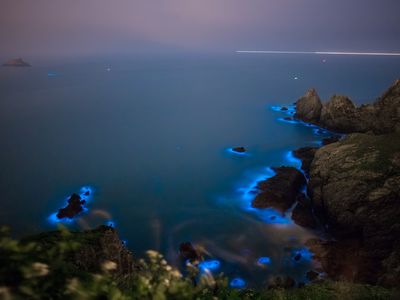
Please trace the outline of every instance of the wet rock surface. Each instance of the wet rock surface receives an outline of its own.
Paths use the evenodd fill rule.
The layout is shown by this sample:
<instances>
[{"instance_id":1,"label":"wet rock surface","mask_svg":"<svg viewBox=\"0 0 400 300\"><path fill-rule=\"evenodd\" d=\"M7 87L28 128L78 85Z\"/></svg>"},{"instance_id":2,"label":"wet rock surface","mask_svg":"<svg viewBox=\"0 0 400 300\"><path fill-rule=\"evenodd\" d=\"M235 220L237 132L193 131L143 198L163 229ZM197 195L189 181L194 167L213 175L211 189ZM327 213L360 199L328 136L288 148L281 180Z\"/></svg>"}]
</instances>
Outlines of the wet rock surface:
<instances>
[{"instance_id":1,"label":"wet rock surface","mask_svg":"<svg viewBox=\"0 0 400 300\"><path fill-rule=\"evenodd\" d=\"M335 95L326 103L322 104L318 95L314 89L309 91L301 98L296 103L296 111L295 118L316 124L320 126L336 132L349 133L357 132L364 133L371 132L378 134L389 133L395 131L400 131L400 80L397 80L383 95L372 104L356 106L347 96Z\"/></svg>"},{"instance_id":2,"label":"wet rock surface","mask_svg":"<svg viewBox=\"0 0 400 300\"><path fill-rule=\"evenodd\" d=\"M68 205L64 208L59 209L59 210L56 216L59 219L67 218L71 219L73 218L84 210L83 206L87 202L79 196L80 195L73 193L68 200ZM86 196L90 195L86 193L90 193L87 191L85 194Z\"/></svg>"},{"instance_id":3,"label":"wet rock surface","mask_svg":"<svg viewBox=\"0 0 400 300\"><path fill-rule=\"evenodd\" d=\"M259 182L257 186L258 191L259 191L255 198L252 202L252 206L256 208L266 208L270 207L275 209L282 213L288 210L295 202L297 197L306 183L304 175L298 170L292 167L279 167L273 169L276 173L276 175L266 180Z\"/></svg>"}]
</instances>

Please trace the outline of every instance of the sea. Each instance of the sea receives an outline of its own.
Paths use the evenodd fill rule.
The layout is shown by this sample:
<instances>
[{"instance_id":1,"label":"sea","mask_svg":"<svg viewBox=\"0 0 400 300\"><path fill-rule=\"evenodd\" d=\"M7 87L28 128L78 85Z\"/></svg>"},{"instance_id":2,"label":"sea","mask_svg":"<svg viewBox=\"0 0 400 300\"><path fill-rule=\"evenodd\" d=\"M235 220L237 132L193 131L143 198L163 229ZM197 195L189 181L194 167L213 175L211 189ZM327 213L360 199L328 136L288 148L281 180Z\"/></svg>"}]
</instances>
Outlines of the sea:
<instances>
[{"instance_id":1,"label":"sea","mask_svg":"<svg viewBox=\"0 0 400 300\"><path fill-rule=\"evenodd\" d=\"M143 257L148 249L160 251L172 265L183 268L185 264L178 256L179 244L188 241L200 249L206 259L199 268L206 274L223 272L230 278L232 287L263 285L274 276L290 276L300 282L307 282L305 275L308 270L319 269L305 243L310 238L323 236L321 231L302 228L292 222L290 209L284 216L271 209L260 210L250 207L257 181L273 176L272 167L284 165L299 167L299 161L294 158L291 151L300 147L317 145L330 133L296 122L287 122L284 118L293 114L293 103L310 88L316 88L322 99L326 100L334 94L348 95L357 104L374 102L400 75L400 57L390 57L254 54L145 54L128 57L105 57L31 61L32 68L0 67L0 223L11 226L13 234L18 237L58 228L60 224L55 215L72 193L90 192L84 212L72 221L60 223L70 229L90 229L102 224L114 226L135 257ZM230 150L237 146L244 146L248 151L241 155ZM279 111L281 106L287 106L289 111Z\"/></svg>"}]
</instances>

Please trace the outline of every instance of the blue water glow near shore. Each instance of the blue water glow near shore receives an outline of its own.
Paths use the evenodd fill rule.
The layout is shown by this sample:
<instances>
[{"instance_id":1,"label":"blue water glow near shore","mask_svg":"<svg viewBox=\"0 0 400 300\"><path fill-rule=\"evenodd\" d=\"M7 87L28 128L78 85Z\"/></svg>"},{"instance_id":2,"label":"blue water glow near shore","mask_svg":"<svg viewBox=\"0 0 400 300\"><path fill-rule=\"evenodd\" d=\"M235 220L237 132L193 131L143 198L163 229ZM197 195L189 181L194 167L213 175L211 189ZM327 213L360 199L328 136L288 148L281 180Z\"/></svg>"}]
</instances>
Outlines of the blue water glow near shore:
<instances>
[{"instance_id":1,"label":"blue water glow near shore","mask_svg":"<svg viewBox=\"0 0 400 300\"><path fill-rule=\"evenodd\" d=\"M212 259L214 260L205 260L199 263L199 269L202 271L208 270L210 271L214 271L218 269L219 269L221 264L219 260Z\"/></svg>"},{"instance_id":2,"label":"blue water glow near shore","mask_svg":"<svg viewBox=\"0 0 400 300\"><path fill-rule=\"evenodd\" d=\"M80 190L79 195L81 199L85 201L86 203L82 205L82 211L79 215L85 214L89 211L89 207L88 209L87 204L92 199L94 191L93 187L89 186L84 186L80 188ZM72 224L78 216L77 216L73 218L63 218L61 219L57 217L57 212L53 212L47 219L47 221L51 224L56 225L60 223L63 224ZM68 201L72 194L71 195L67 197L63 205L60 206L59 209L64 208L68 206Z\"/></svg>"},{"instance_id":3,"label":"blue water glow near shore","mask_svg":"<svg viewBox=\"0 0 400 300\"><path fill-rule=\"evenodd\" d=\"M267 265L271 263L271 261L270 257L261 257L257 260L257 264L262 265Z\"/></svg>"},{"instance_id":4,"label":"blue water glow near shore","mask_svg":"<svg viewBox=\"0 0 400 300\"><path fill-rule=\"evenodd\" d=\"M239 156L250 156L250 155L247 151L245 152L238 152L233 150L233 148L227 148L226 151L231 154L233 154Z\"/></svg>"},{"instance_id":5,"label":"blue water glow near shore","mask_svg":"<svg viewBox=\"0 0 400 300\"><path fill-rule=\"evenodd\" d=\"M233 279L230 282L230 287L240 289L244 288L246 285L246 283L244 279L238 277Z\"/></svg>"}]
</instances>

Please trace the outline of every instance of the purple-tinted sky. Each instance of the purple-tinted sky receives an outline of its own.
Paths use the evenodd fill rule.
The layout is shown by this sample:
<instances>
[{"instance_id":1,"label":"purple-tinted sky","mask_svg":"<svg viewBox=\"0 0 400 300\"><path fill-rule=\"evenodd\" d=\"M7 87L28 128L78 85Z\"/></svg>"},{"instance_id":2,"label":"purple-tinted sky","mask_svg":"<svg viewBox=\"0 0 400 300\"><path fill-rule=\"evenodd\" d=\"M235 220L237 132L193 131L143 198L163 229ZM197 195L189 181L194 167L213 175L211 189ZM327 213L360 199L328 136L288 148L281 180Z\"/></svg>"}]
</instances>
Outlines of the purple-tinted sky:
<instances>
[{"instance_id":1,"label":"purple-tinted sky","mask_svg":"<svg viewBox=\"0 0 400 300\"><path fill-rule=\"evenodd\" d=\"M400 0L0 0L0 55L24 56L35 55L77 55L127 53L138 51L232 51L240 49L289 50L347 50L370 51L400 51Z\"/></svg>"}]
</instances>

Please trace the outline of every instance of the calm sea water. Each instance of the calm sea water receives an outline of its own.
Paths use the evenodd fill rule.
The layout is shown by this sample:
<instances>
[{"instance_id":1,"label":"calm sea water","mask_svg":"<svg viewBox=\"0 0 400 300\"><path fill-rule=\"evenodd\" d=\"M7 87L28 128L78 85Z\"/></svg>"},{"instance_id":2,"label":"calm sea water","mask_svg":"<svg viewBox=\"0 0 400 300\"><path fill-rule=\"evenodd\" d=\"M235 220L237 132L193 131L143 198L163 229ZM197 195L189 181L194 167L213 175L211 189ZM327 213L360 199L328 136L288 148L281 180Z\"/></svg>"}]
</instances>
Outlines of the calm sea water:
<instances>
[{"instance_id":1,"label":"calm sea water","mask_svg":"<svg viewBox=\"0 0 400 300\"><path fill-rule=\"evenodd\" d=\"M268 166L297 165L288 155L288 151L303 146L315 144L319 138L311 128L279 122L280 114L270 109L270 105L291 104L310 87L315 87L325 99L334 93L347 94L358 102L368 102L379 96L399 76L400 60L396 58L243 55L193 56L133 57L127 60L111 58L63 63L40 62L31 68L0 68L0 161L1 223L10 224L18 236L56 227L47 217L65 204L65 198L83 186L91 186L95 192L88 205L89 210L73 227L89 228L112 220L135 255L142 255L147 248L161 250L171 261L176 263L176 251L181 241L191 241L203 247L212 257L220 262L219 270L226 272L231 277L239 276L250 282L262 281L272 274L290 274L300 280L310 265L302 242L315 234L290 223L290 218L271 223L264 218L272 213L249 210L250 200L245 193L257 180L269 175ZM227 148L240 145L249 149L248 156L238 156L228 152ZM293 262L292 255L303 250L303 261ZM260 257L269 257L271 261L262 265L256 263Z\"/></svg>"}]
</instances>

